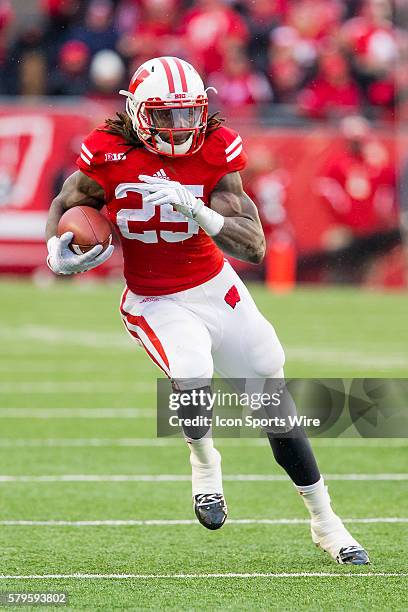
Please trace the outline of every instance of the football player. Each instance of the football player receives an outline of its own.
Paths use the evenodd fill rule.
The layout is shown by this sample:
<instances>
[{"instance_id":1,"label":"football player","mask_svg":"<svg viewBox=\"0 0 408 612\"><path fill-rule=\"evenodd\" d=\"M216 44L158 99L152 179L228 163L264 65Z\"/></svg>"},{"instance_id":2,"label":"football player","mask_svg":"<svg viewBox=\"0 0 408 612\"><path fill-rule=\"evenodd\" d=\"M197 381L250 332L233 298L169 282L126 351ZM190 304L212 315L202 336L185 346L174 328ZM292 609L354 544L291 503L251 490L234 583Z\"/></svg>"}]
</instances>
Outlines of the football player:
<instances>
[{"instance_id":1,"label":"football player","mask_svg":"<svg viewBox=\"0 0 408 612\"><path fill-rule=\"evenodd\" d=\"M240 134L222 125L216 116L208 117L208 98L201 77L189 63L174 57L160 57L145 62L135 73L127 90L119 92L126 97L126 111L93 131L83 142L77 164L79 169L68 178L51 206L47 226L48 264L56 274L72 274L92 269L107 260L112 253L112 245L103 252L99 245L81 256L69 250L72 232L56 237L58 221L67 209L84 204L100 209L106 205L110 219L119 231L123 250L126 287L121 299L120 310L126 330L141 345L152 360L171 380L175 389L189 393L208 388L215 370L226 378L283 379L284 353L273 327L258 310L248 290L224 257L224 253L248 262L260 263L265 255L265 241L256 206L243 190L240 172L245 167L246 159ZM294 428L289 434L267 433L276 460L287 472L310 513L312 538L339 563L364 564L369 562L367 552L351 535L331 507L329 495L307 439L302 430ZM209 428L182 427L190 450L193 503L198 520L208 529L217 529L223 525L228 513L223 493L220 453L215 449ZM195 416L192 403L184 409L184 416Z\"/></svg>"}]
</instances>

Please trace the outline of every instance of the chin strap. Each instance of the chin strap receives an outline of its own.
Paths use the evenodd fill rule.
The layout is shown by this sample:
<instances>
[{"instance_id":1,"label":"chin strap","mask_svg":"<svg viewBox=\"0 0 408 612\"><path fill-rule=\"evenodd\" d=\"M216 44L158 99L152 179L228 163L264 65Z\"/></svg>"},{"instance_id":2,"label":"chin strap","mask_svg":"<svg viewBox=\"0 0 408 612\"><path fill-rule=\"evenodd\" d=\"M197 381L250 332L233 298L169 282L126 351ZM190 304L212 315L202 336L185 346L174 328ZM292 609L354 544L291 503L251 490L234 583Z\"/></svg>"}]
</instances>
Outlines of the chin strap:
<instances>
[{"instance_id":1,"label":"chin strap","mask_svg":"<svg viewBox=\"0 0 408 612\"><path fill-rule=\"evenodd\" d=\"M173 148L171 144L165 141L158 135L152 137L155 138L159 151L169 154L173 154ZM192 133L191 136L183 143L178 145L174 144L174 153L179 154L184 154L188 152L192 145L193 137Z\"/></svg>"}]
</instances>

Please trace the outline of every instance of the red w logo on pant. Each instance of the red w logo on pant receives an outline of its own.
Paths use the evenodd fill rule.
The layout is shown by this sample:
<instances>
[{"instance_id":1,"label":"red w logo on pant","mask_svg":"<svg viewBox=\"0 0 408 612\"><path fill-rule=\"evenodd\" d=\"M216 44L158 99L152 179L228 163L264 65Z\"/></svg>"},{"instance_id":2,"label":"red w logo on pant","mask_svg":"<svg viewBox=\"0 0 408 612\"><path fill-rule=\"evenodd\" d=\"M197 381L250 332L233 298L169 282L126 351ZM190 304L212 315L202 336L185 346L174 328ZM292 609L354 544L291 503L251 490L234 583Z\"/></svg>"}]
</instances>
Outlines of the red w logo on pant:
<instances>
[{"instance_id":1,"label":"red w logo on pant","mask_svg":"<svg viewBox=\"0 0 408 612\"><path fill-rule=\"evenodd\" d=\"M225 295L224 299L229 306L234 309L236 305L240 300L241 299L237 289L235 285L233 285L227 292Z\"/></svg>"}]
</instances>

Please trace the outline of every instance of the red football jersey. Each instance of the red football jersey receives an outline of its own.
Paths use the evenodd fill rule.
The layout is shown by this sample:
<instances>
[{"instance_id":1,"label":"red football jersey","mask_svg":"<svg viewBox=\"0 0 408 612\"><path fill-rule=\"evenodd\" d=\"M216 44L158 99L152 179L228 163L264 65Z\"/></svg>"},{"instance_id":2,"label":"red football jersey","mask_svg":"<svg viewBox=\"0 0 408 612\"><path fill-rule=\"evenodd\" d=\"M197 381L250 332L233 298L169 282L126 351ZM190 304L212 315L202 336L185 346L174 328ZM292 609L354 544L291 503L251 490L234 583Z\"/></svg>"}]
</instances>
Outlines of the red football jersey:
<instances>
[{"instance_id":1,"label":"red football jersey","mask_svg":"<svg viewBox=\"0 0 408 612\"><path fill-rule=\"evenodd\" d=\"M138 178L140 174L151 175L178 181L190 189L195 196L201 198L208 206L211 193L218 181L226 174L241 170L245 167L247 158L244 152L241 137L229 128L221 127L208 134L201 149L192 156L173 158L156 154L144 148L132 148L119 136L105 133L102 126L90 133L83 143L77 163L80 170L100 184L104 191L109 218L118 229L122 243L124 259L124 273L128 287L134 293L144 295L163 295L188 289L208 281L219 272L223 264L223 253L194 220L188 219L170 205L158 206L144 202L143 185Z\"/></svg>"}]
</instances>

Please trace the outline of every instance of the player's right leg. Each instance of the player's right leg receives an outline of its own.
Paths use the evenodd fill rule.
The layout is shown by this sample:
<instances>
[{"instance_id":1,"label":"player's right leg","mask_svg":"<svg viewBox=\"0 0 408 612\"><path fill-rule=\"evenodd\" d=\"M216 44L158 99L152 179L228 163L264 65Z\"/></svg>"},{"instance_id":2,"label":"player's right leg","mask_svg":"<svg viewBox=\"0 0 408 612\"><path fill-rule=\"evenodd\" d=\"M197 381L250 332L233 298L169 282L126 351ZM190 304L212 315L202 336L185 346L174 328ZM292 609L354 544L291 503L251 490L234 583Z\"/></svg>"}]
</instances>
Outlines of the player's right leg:
<instances>
[{"instance_id":1,"label":"player's right leg","mask_svg":"<svg viewBox=\"0 0 408 612\"><path fill-rule=\"evenodd\" d=\"M177 414L183 419L212 416L206 399L211 390L210 383L213 375L212 342L207 328L199 317L184 307L175 294L171 296L146 297L134 294L127 289L122 296L121 313L124 324L129 334L142 346L153 361L172 381L174 391L183 395L183 404ZM195 513L199 521L209 529L217 529L223 525L228 514L223 493L221 462L221 456L214 447L210 426L191 426L183 422L183 434L190 450L190 460L192 472L192 490ZM199 396L200 402L195 401Z\"/></svg>"}]
</instances>

